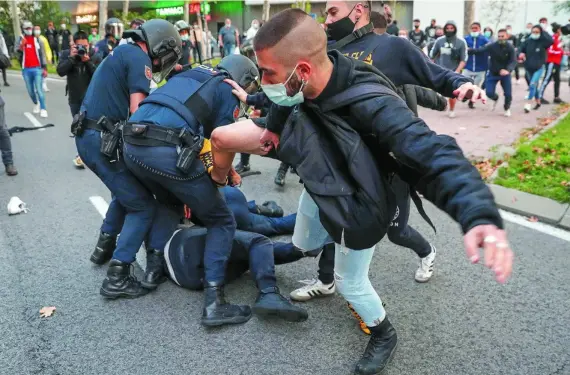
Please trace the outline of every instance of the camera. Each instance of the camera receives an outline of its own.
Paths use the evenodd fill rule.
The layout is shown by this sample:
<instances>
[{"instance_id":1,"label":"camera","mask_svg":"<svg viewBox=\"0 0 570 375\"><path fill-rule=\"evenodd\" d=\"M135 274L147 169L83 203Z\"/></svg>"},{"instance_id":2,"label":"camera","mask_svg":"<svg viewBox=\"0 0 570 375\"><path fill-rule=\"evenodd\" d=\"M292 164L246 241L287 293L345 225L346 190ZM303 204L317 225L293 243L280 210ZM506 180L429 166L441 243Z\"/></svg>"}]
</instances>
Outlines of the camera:
<instances>
[{"instance_id":1,"label":"camera","mask_svg":"<svg viewBox=\"0 0 570 375\"><path fill-rule=\"evenodd\" d=\"M86 47L84 45L80 44L78 44L77 47L77 55L80 57L82 57L86 55L87 51Z\"/></svg>"}]
</instances>

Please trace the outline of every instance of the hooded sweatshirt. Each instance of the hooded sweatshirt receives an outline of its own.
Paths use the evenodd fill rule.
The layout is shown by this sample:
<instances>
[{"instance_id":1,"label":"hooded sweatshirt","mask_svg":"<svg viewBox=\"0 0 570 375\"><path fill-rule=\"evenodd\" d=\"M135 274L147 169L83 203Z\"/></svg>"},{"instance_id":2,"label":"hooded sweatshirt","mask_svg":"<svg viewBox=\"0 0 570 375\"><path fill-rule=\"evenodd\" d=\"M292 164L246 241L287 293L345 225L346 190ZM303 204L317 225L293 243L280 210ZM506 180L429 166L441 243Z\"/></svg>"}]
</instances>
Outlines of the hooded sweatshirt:
<instances>
[{"instance_id":1,"label":"hooded sweatshirt","mask_svg":"<svg viewBox=\"0 0 570 375\"><path fill-rule=\"evenodd\" d=\"M461 61L467 62L468 58L468 49L465 40L457 36L457 27L454 21L448 21L444 26L444 30L449 24L455 27L456 33L452 37L443 36L437 39L430 53L430 57L439 65L451 70L456 70Z\"/></svg>"},{"instance_id":2,"label":"hooded sweatshirt","mask_svg":"<svg viewBox=\"0 0 570 375\"><path fill-rule=\"evenodd\" d=\"M479 72L486 71L488 67L488 60L489 56L485 54L481 54L479 55L469 55L465 68L466 69L473 72ZM484 35L480 34L476 37L469 35L465 36L465 41L469 49L476 49L480 48L489 43L489 41Z\"/></svg>"},{"instance_id":3,"label":"hooded sweatshirt","mask_svg":"<svg viewBox=\"0 0 570 375\"><path fill-rule=\"evenodd\" d=\"M533 39L529 37L521 46L520 53L525 54L526 58L524 62L524 66L526 70L534 72L540 69L546 62L547 50L553 43L552 37L546 31L542 31L539 39Z\"/></svg>"}]
</instances>

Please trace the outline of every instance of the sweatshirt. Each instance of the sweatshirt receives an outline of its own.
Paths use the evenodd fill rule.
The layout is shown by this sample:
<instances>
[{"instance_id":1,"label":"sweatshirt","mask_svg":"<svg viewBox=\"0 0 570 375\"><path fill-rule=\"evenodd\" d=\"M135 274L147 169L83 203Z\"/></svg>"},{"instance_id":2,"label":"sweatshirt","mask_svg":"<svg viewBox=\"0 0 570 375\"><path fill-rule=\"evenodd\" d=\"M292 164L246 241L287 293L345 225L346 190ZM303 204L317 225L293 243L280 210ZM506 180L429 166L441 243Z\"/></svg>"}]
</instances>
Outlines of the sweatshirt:
<instances>
[{"instance_id":1,"label":"sweatshirt","mask_svg":"<svg viewBox=\"0 0 570 375\"><path fill-rule=\"evenodd\" d=\"M465 40L455 35L451 37L443 36L437 39L430 53L430 57L439 65L451 70L455 71L462 61L466 63L468 59L467 46ZM454 25L457 31L457 28L453 21L448 21L444 27L444 30L447 25Z\"/></svg>"},{"instance_id":2,"label":"sweatshirt","mask_svg":"<svg viewBox=\"0 0 570 375\"><path fill-rule=\"evenodd\" d=\"M512 73L517 64L514 46L508 42L503 44L498 41L497 42L491 43L477 49L470 49L468 54L489 56L489 70L492 75L499 75L500 70L504 69Z\"/></svg>"},{"instance_id":3,"label":"sweatshirt","mask_svg":"<svg viewBox=\"0 0 570 375\"><path fill-rule=\"evenodd\" d=\"M466 69L473 72L480 72L488 70L488 56L483 53L481 54L469 54L469 56L465 68ZM476 49L480 48L489 43L488 39L482 35L475 38L470 35L465 36L465 41L469 49Z\"/></svg>"},{"instance_id":4,"label":"sweatshirt","mask_svg":"<svg viewBox=\"0 0 570 375\"><path fill-rule=\"evenodd\" d=\"M555 64L560 65L564 54L563 45L562 39L559 34L554 34L553 39L553 44L548 48L547 53L547 58L546 62Z\"/></svg>"},{"instance_id":5,"label":"sweatshirt","mask_svg":"<svg viewBox=\"0 0 570 375\"><path fill-rule=\"evenodd\" d=\"M540 69L544 65L546 61L547 49L553 44L553 40L551 36L543 30L539 39L535 40L529 37L521 46L520 53L525 54L526 58L524 64L525 69L530 72L534 72Z\"/></svg>"}]
</instances>

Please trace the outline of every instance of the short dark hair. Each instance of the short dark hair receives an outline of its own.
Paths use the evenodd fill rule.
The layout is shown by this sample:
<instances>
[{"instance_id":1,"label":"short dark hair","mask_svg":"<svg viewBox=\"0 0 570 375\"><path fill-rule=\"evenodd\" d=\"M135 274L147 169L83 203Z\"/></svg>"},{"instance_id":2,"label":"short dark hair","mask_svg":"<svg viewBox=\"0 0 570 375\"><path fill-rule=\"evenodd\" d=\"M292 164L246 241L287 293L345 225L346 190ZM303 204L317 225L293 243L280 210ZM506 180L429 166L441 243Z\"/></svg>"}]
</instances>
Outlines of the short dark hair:
<instances>
[{"instance_id":1,"label":"short dark hair","mask_svg":"<svg viewBox=\"0 0 570 375\"><path fill-rule=\"evenodd\" d=\"M284 10L278 13L265 23L258 31L254 38L253 44L256 51L263 50L274 47L276 45L294 29L308 17L311 17L305 12L296 8Z\"/></svg>"},{"instance_id":2,"label":"short dark hair","mask_svg":"<svg viewBox=\"0 0 570 375\"><path fill-rule=\"evenodd\" d=\"M475 25L479 26L480 29L481 27L481 26L480 22L474 22L470 25L472 26Z\"/></svg>"},{"instance_id":3,"label":"short dark hair","mask_svg":"<svg viewBox=\"0 0 570 375\"><path fill-rule=\"evenodd\" d=\"M502 32L507 33L507 30L504 28L500 29L499 29L497 33L497 34Z\"/></svg>"},{"instance_id":4,"label":"short dark hair","mask_svg":"<svg viewBox=\"0 0 570 375\"><path fill-rule=\"evenodd\" d=\"M542 17L539 19L539 23L543 21L547 21L547 18L546 17Z\"/></svg>"},{"instance_id":5,"label":"short dark hair","mask_svg":"<svg viewBox=\"0 0 570 375\"><path fill-rule=\"evenodd\" d=\"M76 42L78 40L84 40L88 39L88 36L86 32L80 30L75 33L73 37L74 42Z\"/></svg>"},{"instance_id":6,"label":"short dark hair","mask_svg":"<svg viewBox=\"0 0 570 375\"><path fill-rule=\"evenodd\" d=\"M384 15L379 12L373 11L370 16L370 20L372 23L374 28L383 28L383 29L387 27L387 21Z\"/></svg>"},{"instance_id":7,"label":"short dark hair","mask_svg":"<svg viewBox=\"0 0 570 375\"><path fill-rule=\"evenodd\" d=\"M513 27L510 25L506 25L506 28Z\"/></svg>"}]
</instances>

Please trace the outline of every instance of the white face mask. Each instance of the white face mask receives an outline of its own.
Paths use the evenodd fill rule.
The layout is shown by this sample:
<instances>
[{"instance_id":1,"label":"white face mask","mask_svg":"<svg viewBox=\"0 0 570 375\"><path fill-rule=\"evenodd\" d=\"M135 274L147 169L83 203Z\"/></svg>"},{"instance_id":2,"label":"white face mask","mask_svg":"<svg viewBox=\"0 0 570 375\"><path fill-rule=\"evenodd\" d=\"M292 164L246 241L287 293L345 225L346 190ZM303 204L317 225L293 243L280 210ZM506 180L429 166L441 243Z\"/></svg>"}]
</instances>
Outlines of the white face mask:
<instances>
[{"instance_id":1,"label":"white face mask","mask_svg":"<svg viewBox=\"0 0 570 375\"><path fill-rule=\"evenodd\" d=\"M66 25L64 24L59 25L61 26L61 29L66 29Z\"/></svg>"},{"instance_id":2,"label":"white face mask","mask_svg":"<svg viewBox=\"0 0 570 375\"><path fill-rule=\"evenodd\" d=\"M33 31L31 29L28 29L24 30L25 35L32 35Z\"/></svg>"},{"instance_id":3,"label":"white face mask","mask_svg":"<svg viewBox=\"0 0 570 375\"><path fill-rule=\"evenodd\" d=\"M34 30L33 32L35 36L39 36L41 34L41 30Z\"/></svg>"},{"instance_id":4,"label":"white face mask","mask_svg":"<svg viewBox=\"0 0 570 375\"><path fill-rule=\"evenodd\" d=\"M258 29L259 28L259 24L255 23L253 23L252 26L253 29Z\"/></svg>"},{"instance_id":5,"label":"white face mask","mask_svg":"<svg viewBox=\"0 0 570 375\"><path fill-rule=\"evenodd\" d=\"M407 39L407 35L399 35L400 38Z\"/></svg>"},{"instance_id":6,"label":"white face mask","mask_svg":"<svg viewBox=\"0 0 570 375\"><path fill-rule=\"evenodd\" d=\"M181 35L181 40L186 41L189 39L189 35L187 34L183 35Z\"/></svg>"},{"instance_id":7,"label":"white face mask","mask_svg":"<svg viewBox=\"0 0 570 375\"><path fill-rule=\"evenodd\" d=\"M27 208L25 203L19 198L17 197L12 197L9 202L7 206L7 210L9 215L15 215L23 212L26 213L28 212L28 208Z\"/></svg>"}]
</instances>

